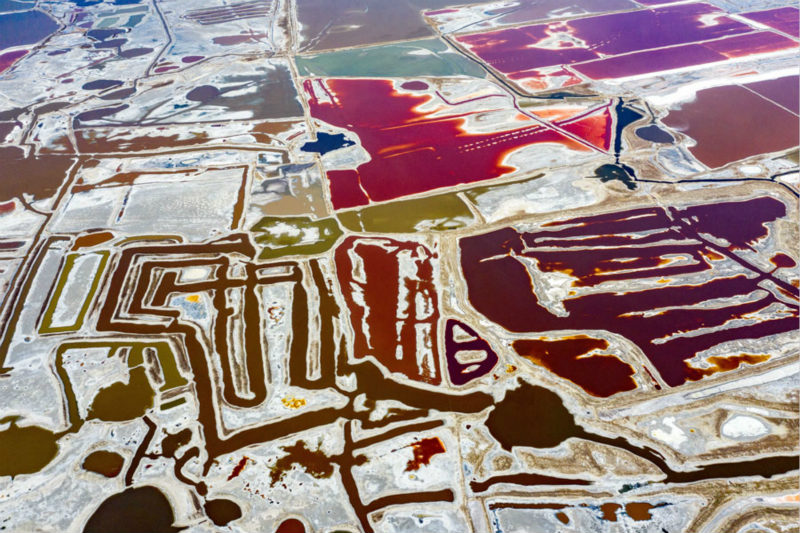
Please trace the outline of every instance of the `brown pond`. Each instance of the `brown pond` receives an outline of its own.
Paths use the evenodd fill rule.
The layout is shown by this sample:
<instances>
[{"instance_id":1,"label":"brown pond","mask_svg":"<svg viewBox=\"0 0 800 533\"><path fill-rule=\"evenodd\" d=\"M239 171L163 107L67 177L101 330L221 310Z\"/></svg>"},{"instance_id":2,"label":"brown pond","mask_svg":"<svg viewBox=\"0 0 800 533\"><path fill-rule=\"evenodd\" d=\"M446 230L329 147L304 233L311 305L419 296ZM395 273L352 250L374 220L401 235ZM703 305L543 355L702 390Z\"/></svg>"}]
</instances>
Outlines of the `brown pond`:
<instances>
[{"instance_id":1,"label":"brown pond","mask_svg":"<svg viewBox=\"0 0 800 533\"><path fill-rule=\"evenodd\" d=\"M690 149L694 156L707 166L714 168L755 155L784 150L798 145L798 117L752 91L736 85L729 85L698 91L696 99L671 112L662 120L665 124L689 136L698 143ZM768 85L760 89L766 94L775 88Z\"/></svg>"}]
</instances>

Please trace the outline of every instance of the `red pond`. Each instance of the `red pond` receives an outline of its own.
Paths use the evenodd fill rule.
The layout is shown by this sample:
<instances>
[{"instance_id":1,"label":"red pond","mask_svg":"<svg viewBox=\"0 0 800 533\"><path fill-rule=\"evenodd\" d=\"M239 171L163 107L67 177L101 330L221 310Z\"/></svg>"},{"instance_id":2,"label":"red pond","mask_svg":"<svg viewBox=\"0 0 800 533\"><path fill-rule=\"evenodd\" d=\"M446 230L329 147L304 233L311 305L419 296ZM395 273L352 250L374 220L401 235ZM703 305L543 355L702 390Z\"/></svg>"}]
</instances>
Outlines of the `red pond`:
<instances>
[{"instance_id":1,"label":"red pond","mask_svg":"<svg viewBox=\"0 0 800 533\"><path fill-rule=\"evenodd\" d=\"M336 251L335 258L338 277L347 306L354 335L354 356L359 359L372 357L390 371L402 374L414 380L437 384L441 382L438 351L437 330L439 316L437 295L434 280L434 254L419 243L382 238L371 239L350 237Z\"/></svg>"},{"instance_id":2,"label":"red pond","mask_svg":"<svg viewBox=\"0 0 800 533\"><path fill-rule=\"evenodd\" d=\"M607 397L620 392L636 389L636 383L633 379L634 369L613 355L599 352L607 349L609 345L606 340L580 335L574 335L565 338L557 339L538 338L534 339L519 339L513 342L512 346L517 353L535 364L546 368L558 375L575 383L593 396Z\"/></svg>"},{"instance_id":3,"label":"red pond","mask_svg":"<svg viewBox=\"0 0 800 533\"><path fill-rule=\"evenodd\" d=\"M550 223L541 232L521 233L509 228L460 240L461 262L472 306L493 321L514 332L541 332L561 330L604 330L624 336L639 347L670 386L705 376L700 360L691 360L709 349L729 341L760 338L798 329L797 287L749 263L737 252L757 246L768 234L767 224L786 215L784 203L769 196L749 200L676 208L644 208ZM722 370L760 361L741 357L741 352L727 352L705 363ZM552 288L572 279L562 296L554 298ZM696 277L700 274L709 281L702 283ZM732 358L730 365L718 358Z\"/></svg>"},{"instance_id":4,"label":"red pond","mask_svg":"<svg viewBox=\"0 0 800 533\"><path fill-rule=\"evenodd\" d=\"M496 178L517 170L503 163L505 157L514 150L537 143L558 143L575 150L586 150L599 144L607 148L610 135L610 115L607 107L601 107L593 114L567 118L563 127L557 122L552 125L520 114L508 130L483 134L468 133L464 128L467 117L487 111L465 110L457 104L450 105L440 98L429 109L421 110L421 106L434 100L434 95L398 90L391 80L360 79L330 79L326 80L306 80L304 87L309 96L309 106L313 116L334 126L355 132L371 159L354 170L332 170L327 172L333 206L338 209L364 205L374 201L384 201L445 187Z\"/></svg>"},{"instance_id":5,"label":"red pond","mask_svg":"<svg viewBox=\"0 0 800 533\"><path fill-rule=\"evenodd\" d=\"M796 38L800 35L800 10L796 7L782 7L780 8L748 13L741 15L749 19L776 29Z\"/></svg>"},{"instance_id":6,"label":"red pond","mask_svg":"<svg viewBox=\"0 0 800 533\"><path fill-rule=\"evenodd\" d=\"M563 22L532 25L458 37L458 41L494 68L516 80L539 76L542 68L589 61L619 54L691 43L751 32L754 28L729 18L717 8L701 2L660 7L652 9L586 17Z\"/></svg>"}]
</instances>

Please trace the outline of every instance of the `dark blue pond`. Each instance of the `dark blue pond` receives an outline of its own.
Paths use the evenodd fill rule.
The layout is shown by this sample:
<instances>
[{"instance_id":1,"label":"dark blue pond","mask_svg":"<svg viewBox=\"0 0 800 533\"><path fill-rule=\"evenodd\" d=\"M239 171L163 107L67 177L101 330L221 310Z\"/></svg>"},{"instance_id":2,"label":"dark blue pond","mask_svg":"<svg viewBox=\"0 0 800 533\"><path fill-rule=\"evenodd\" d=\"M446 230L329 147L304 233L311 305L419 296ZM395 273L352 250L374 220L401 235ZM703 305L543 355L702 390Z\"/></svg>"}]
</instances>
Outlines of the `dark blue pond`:
<instances>
[{"instance_id":1,"label":"dark blue pond","mask_svg":"<svg viewBox=\"0 0 800 533\"><path fill-rule=\"evenodd\" d=\"M647 125L649 126L640 127L635 131L636 135L645 140L657 143L672 143L674 139L671 134L663 130L656 125Z\"/></svg>"},{"instance_id":2,"label":"dark blue pond","mask_svg":"<svg viewBox=\"0 0 800 533\"><path fill-rule=\"evenodd\" d=\"M5 12L22 11L31 9L35 4L35 2L29 1L24 2L15 0L0 0L0 12Z\"/></svg>"},{"instance_id":3,"label":"dark blue pond","mask_svg":"<svg viewBox=\"0 0 800 533\"><path fill-rule=\"evenodd\" d=\"M80 7L84 7L96 5L102 3L103 0L69 0L73 3ZM113 3L115 5L126 5L139 4L142 0L114 0Z\"/></svg>"},{"instance_id":4,"label":"dark blue pond","mask_svg":"<svg viewBox=\"0 0 800 533\"><path fill-rule=\"evenodd\" d=\"M118 80L104 80L100 79L102 80L97 80L86 83L82 86L82 89L87 90L102 90L121 85L123 83Z\"/></svg>"},{"instance_id":5,"label":"dark blue pond","mask_svg":"<svg viewBox=\"0 0 800 533\"><path fill-rule=\"evenodd\" d=\"M49 16L43 12L36 10L0 14L0 50L5 48L36 43L51 34L58 28L58 24Z\"/></svg>"},{"instance_id":6,"label":"dark blue pond","mask_svg":"<svg viewBox=\"0 0 800 533\"><path fill-rule=\"evenodd\" d=\"M322 132L317 132L317 141L310 141L305 143L301 148L302 151L319 153L322 155L340 148L354 145L354 142L346 138L343 133L335 134L329 134Z\"/></svg>"}]
</instances>

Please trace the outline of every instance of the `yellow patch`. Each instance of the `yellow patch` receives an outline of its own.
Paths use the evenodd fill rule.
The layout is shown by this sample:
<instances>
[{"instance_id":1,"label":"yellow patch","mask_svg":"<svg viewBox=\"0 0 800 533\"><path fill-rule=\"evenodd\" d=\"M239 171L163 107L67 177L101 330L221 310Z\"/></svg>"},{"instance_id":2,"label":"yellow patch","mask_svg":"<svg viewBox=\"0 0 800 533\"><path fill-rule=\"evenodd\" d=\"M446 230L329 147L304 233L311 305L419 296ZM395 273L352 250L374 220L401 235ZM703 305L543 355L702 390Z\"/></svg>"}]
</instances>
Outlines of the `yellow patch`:
<instances>
[{"instance_id":1,"label":"yellow patch","mask_svg":"<svg viewBox=\"0 0 800 533\"><path fill-rule=\"evenodd\" d=\"M305 405L306 405L306 400L301 398L287 397L282 399L282 402L284 406L290 409L297 409Z\"/></svg>"},{"instance_id":2,"label":"yellow patch","mask_svg":"<svg viewBox=\"0 0 800 533\"><path fill-rule=\"evenodd\" d=\"M188 296L187 295L186 300L192 303L196 303L200 301L200 295L196 294L192 294Z\"/></svg>"}]
</instances>

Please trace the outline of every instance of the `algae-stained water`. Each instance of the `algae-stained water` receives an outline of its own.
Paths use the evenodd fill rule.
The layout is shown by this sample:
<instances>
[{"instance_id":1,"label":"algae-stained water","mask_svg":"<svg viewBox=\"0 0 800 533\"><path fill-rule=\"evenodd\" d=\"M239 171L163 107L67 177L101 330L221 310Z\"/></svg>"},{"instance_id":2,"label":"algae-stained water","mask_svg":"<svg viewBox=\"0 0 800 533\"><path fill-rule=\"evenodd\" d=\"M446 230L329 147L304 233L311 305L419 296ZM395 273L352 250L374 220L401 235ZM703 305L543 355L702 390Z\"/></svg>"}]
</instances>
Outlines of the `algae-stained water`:
<instances>
[{"instance_id":1,"label":"algae-stained water","mask_svg":"<svg viewBox=\"0 0 800 533\"><path fill-rule=\"evenodd\" d=\"M743 0L672 2L645 0L455 2L451 0L149 0L0 1L0 529L17 532L262 531L272 533L595 531L794 531L798 507L798 197L798 49L800 10L790 3Z\"/></svg>"}]
</instances>

